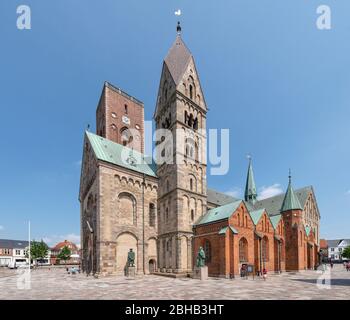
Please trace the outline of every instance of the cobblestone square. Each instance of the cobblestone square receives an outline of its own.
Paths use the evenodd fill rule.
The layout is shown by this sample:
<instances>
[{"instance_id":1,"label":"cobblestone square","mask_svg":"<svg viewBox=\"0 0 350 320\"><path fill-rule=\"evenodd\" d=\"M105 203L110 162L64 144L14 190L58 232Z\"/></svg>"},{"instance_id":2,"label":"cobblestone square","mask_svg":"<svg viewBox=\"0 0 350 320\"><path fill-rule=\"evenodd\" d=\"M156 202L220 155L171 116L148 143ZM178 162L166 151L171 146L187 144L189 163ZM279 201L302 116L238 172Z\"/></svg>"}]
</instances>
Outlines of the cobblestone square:
<instances>
[{"instance_id":1,"label":"cobblestone square","mask_svg":"<svg viewBox=\"0 0 350 320\"><path fill-rule=\"evenodd\" d=\"M350 299L350 274L340 265L335 265L333 270L327 269L324 275L331 278L329 290L319 279L320 286L316 282L322 275L322 271L306 271L298 273L284 273L280 275L270 274L265 282L262 278L248 279L249 280L239 278L233 279L221 279L211 278L207 281L203 281L186 278L177 279L154 275L138 276L134 279L128 279L124 277L104 277L98 278L88 277L84 274L70 275L62 268L40 268L31 272L31 289L21 289L21 282L18 270L0 269L0 299L43 299L47 300L58 299L148 299L156 299L182 300L201 299L287 299L297 300L304 299Z\"/></svg>"}]
</instances>

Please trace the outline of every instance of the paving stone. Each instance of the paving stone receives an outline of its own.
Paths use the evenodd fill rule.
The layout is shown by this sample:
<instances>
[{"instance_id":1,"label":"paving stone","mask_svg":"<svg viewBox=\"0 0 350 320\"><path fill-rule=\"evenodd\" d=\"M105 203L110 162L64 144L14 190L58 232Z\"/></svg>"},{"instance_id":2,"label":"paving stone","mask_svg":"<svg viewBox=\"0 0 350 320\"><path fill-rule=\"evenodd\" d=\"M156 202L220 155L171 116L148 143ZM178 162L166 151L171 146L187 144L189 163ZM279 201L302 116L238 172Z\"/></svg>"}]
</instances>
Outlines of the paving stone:
<instances>
[{"instance_id":1,"label":"paving stone","mask_svg":"<svg viewBox=\"0 0 350 320\"><path fill-rule=\"evenodd\" d=\"M96 278L87 276L83 274L69 275L61 268L41 269L31 270L31 290L18 288L18 282L20 278L19 271L4 268L0 268L0 299L44 299L48 300L55 299L145 299L149 300L156 299L182 300L203 299L290 299L295 300L306 299L350 299L350 274L340 265L335 265L332 271L328 268L330 277L330 289L325 285L317 285L317 281L321 283L319 279L323 274L319 271L308 271L296 273L269 274L266 281L258 277L246 279L237 278L233 279L218 279L210 278L206 281L202 281L188 278L178 279L152 275L139 276L131 280L121 276L117 277L112 276Z\"/></svg>"}]
</instances>

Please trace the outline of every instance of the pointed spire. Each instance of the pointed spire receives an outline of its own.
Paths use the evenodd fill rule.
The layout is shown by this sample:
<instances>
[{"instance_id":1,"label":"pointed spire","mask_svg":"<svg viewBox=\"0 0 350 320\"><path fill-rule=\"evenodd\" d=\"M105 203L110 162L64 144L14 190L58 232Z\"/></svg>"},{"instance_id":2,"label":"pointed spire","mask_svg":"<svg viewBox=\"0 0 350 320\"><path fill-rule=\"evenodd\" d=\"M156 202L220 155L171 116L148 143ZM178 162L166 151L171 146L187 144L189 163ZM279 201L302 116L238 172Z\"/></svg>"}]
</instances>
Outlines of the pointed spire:
<instances>
[{"instance_id":1,"label":"pointed spire","mask_svg":"<svg viewBox=\"0 0 350 320\"><path fill-rule=\"evenodd\" d=\"M247 177L245 192L245 201L249 202L253 204L256 202L257 198L257 194L254 177L252 165L252 160L250 155L248 156L249 162Z\"/></svg>"},{"instance_id":2,"label":"pointed spire","mask_svg":"<svg viewBox=\"0 0 350 320\"><path fill-rule=\"evenodd\" d=\"M175 40L168 52L167 56L165 57L164 61L167 66L172 77L176 85L178 85L184 74L192 56L191 52L189 50L183 41L181 35L181 27L178 21L177 30L177 35Z\"/></svg>"},{"instance_id":3,"label":"pointed spire","mask_svg":"<svg viewBox=\"0 0 350 320\"><path fill-rule=\"evenodd\" d=\"M282 206L280 211L283 212L293 210L302 210L302 207L297 196L294 191L292 187L291 171L289 168L289 182L287 190L283 201Z\"/></svg>"}]
</instances>

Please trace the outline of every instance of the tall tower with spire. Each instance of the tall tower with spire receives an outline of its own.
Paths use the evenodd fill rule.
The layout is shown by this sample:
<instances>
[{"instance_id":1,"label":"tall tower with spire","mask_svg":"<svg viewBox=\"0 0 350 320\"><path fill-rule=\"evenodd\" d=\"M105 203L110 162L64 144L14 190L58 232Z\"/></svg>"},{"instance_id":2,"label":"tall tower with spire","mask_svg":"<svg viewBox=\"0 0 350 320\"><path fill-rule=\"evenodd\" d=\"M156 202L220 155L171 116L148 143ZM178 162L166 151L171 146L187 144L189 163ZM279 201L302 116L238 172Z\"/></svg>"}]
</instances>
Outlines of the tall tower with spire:
<instances>
[{"instance_id":1,"label":"tall tower with spire","mask_svg":"<svg viewBox=\"0 0 350 320\"><path fill-rule=\"evenodd\" d=\"M289 181L288 186L280 211L282 215L284 223L285 235L285 249L286 253L285 258L286 259L285 264L286 270L299 270L305 268L305 255L306 245L304 240L305 238L305 229L303 223L302 210L303 210L299 200L293 189L292 184L292 180L291 173L289 170Z\"/></svg>"},{"instance_id":2,"label":"tall tower with spire","mask_svg":"<svg viewBox=\"0 0 350 320\"><path fill-rule=\"evenodd\" d=\"M254 205L257 199L257 194L256 187L255 183L251 157L249 155L249 161L247 177L246 185L245 190L245 201L246 201Z\"/></svg>"},{"instance_id":3,"label":"tall tower with spire","mask_svg":"<svg viewBox=\"0 0 350 320\"><path fill-rule=\"evenodd\" d=\"M206 159L205 155L206 149L206 118L207 108L193 56L183 41L179 22L176 29L177 34L174 42L164 60L162 70L158 94L154 116L157 132L160 132L157 146L160 157L166 157L163 163L157 162L157 174L159 178L158 197L158 235L159 268L161 272L172 272L177 273L188 272L192 270L192 260L193 254L192 250L193 224L205 213L207 204L206 165ZM166 133L171 137L172 143L167 143Z\"/></svg>"}]
</instances>

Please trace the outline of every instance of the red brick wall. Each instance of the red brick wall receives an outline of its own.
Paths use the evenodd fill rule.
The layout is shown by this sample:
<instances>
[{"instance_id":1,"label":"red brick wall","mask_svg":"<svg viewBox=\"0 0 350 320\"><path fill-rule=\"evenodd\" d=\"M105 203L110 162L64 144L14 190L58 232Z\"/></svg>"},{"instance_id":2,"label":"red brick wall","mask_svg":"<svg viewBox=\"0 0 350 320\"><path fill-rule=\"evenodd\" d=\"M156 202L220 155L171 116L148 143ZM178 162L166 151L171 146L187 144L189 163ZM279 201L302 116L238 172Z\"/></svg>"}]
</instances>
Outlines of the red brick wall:
<instances>
[{"instance_id":1,"label":"red brick wall","mask_svg":"<svg viewBox=\"0 0 350 320\"><path fill-rule=\"evenodd\" d=\"M230 277L232 274L239 275L242 262L239 256L239 241L244 237L248 243L248 259L243 263L254 264L256 272L264 267L270 272L274 272L279 270L278 261L278 243L275 234L282 243L280 259L280 267L282 271L302 270L307 267L308 259L312 268L314 267L318 250L316 244L308 251L307 247L309 242L314 242L312 235L306 237L304 227L297 212L292 212L284 215L278 224L275 231L271 222L265 211L255 226L243 202L238 209L226 220L196 227L194 231L194 250L195 254L194 259L194 265L197 253L200 246L204 247L205 241L210 241L211 247L211 261L207 262L209 276L217 276ZM260 243L265 236L268 240L268 261L263 261L260 265ZM234 234L228 227L225 234L219 234L220 229L230 226L237 230L238 234ZM298 221L297 227L292 226ZM261 237L256 236L255 230Z\"/></svg>"},{"instance_id":2,"label":"red brick wall","mask_svg":"<svg viewBox=\"0 0 350 320\"><path fill-rule=\"evenodd\" d=\"M122 144L121 133L121 129L126 128L138 130L139 138L133 137L132 145L129 146L140 152L144 153L144 109L142 105L132 98L120 92L115 88L108 84L104 87L96 113L96 133L112 141ZM125 116L130 120L130 124L123 123L123 116ZM125 111L125 104L127 107L127 114ZM139 129L135 128L139 125Z\"/></svg>"}]
</instances>

